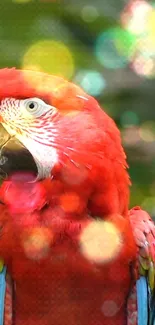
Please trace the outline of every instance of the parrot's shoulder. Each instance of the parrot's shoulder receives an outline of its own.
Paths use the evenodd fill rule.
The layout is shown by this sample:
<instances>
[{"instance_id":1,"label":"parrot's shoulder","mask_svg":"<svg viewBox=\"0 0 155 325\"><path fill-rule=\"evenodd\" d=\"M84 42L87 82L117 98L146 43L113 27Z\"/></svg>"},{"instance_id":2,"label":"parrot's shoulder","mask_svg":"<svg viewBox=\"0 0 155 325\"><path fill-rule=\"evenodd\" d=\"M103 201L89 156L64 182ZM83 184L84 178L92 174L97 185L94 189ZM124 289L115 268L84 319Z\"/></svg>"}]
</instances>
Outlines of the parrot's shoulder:
<instances>
[{"instance_id":1,"label":"parrot's shoulder","mask_svg":"<svg viewBox=\"0 0 155 325\"><path fill-rule=\"evenodd\" d=\"M143 210L138 206L133 208L129 212L129 217L137 248L137 258L136 269L137 279L136 284L133 289L129 297L128 304L128 316L129 320L133 319L134 315L137 311L137 322L134 324L143 325L151 325L155 324L155 225L153 221L147 212ZM131 307L131 306L135 305L136 310L134 313ZM134 304L133 300L136 296L136 302Z\"/></svg>"},{"instance_id":2,"label":"parrot's shoulder","mask_svg":"<svg viewBox=\"0 0 155 325\"><path fill-rule=\"evenodd\" d=\"M153 221L147 212L143 210L138 206L133 208L132 208L129 213L131 225L137 247L138 261L138 273L143 276L147 276L150 287L152 290L155 286L155 225Z\"/></svg>"}]
</instances>

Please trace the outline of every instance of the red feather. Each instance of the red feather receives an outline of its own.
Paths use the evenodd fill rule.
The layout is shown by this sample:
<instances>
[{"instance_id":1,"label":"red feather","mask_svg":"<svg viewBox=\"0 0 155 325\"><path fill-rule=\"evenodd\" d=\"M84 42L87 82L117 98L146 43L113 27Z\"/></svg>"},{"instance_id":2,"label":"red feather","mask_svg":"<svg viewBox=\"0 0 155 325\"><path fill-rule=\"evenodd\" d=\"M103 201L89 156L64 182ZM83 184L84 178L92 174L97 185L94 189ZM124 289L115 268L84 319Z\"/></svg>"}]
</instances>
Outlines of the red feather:
<instances>
[{"instance_id":1,"label":"red feather","mask_svg":"<svg viewBox=\"0 0 155 325\"><path fill-rule=\"evenodd\" d=\"M0 101L6 97L23 98L38 97L57 108L59 112L59 118L53 122L57 132L55 147L58 148L59 161L52 171L52 180L47 180L40 182L27 184L27 180L21 184L17 178L10 179L10 189L6 195L8 182L4 183L1 192L1 197L7 207L1 207L0 222L4 228L0 249L0 255L4 257L11 275L16 284L15 306L15 325L62 325L75 325L79 324L100 325L126 325L126 302L132 280L129 263L135 261L136 249L128 215L129 187L129 179L125 154L122 148L120 137L120 133L112 119L100 108L96 100L86 94L78 87L61 78L31 71L21 71L14 69L0 70ZM120 240L120 249L116 255L111 257L105 263L106 246L100 247L103 252L103 263L97 263L89 259L82 253L81 244L81 233L96 220L95 216L110 223L119 234L115 241ZM103 238L107 238L108 234L103 234Z\"/></svg>"},{"instance_id":2,"label":"red feather","mask_svg":"<svg viewBox=\"0 0 155 325\"><path fill-rule=\"evenodd\" d=\"M11 191L6 197L7 182L3 184L2 191L2 196L5 200L5 204L9 206L9 214L7 208L1 206L0 223L2 227L2 234L0 249L0 255L4 258L10 272L16 284L16 293L13 301L14 319L16 325L33 325L36 323L39 325L61 325L63 320L64 325L73 325L77 324L77 319L83 325L87 322L92 325L96 324L109 325L124 325L126 320L126 300L130 287L132 278L130 273L129 262L135 260L136 251L135 242L132 235L130 224L128 219L118 215L113 215L110 217L106 217L105 221L112 223L114 227L118 230L121 237L121 245L120 252L115 257L110 257L108 262L96 263L87 258L82 252L79 245L82 231L87 228L89 224L95 222L88 214L82 214L80 220L70 220L65 212L62 216L59 210L47 206L40 210L40 205L34 205L29 216L33 218L33 214L37 213L39 223L25 225L25 208L20 205L20 210L12 215L12 210L10 210L10 198L9 194L14 195L13 191L17 191L21 189L21 184L19 179L12 177L9 184L12 184ZM18 193L18 199L20 203L20 195L25 195L26 205L32 207L31 200L36 203L38 199L38 193L48 193L44 205L48 200L49 192L54 193L59 198L61 191L60 183L52 185L48 180L38 183L29 183L29 193L34 195L28 196L26 182L29 180L25 176L25 183L21 192ZM23 224L15 221L19 218L23 220ZM34 190L34 186L38 186L38 192ZM12 204L16 203L14 197ZM105 253L103 245L103 258Z\"/></svg>"}]
</instances>

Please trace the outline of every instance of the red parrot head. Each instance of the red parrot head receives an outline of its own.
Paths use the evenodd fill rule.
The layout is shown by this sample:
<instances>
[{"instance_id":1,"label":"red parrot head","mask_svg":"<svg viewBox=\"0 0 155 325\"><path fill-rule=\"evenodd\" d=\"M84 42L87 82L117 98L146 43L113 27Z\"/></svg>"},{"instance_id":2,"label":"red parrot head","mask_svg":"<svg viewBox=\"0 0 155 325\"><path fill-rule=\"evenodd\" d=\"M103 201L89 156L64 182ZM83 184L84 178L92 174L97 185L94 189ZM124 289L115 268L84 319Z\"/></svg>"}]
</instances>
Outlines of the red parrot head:
<instances>
[{"instance_id":1,"label":"red parrot head","mask_svg":"<svg viewBox=\"0 0 155 325\"><path fill-rule=\"evenodd\" d=\"M73 140L75 147L81 136L82 127L86 128L87 126L84 120L86 116L84 109L88 100L88 96L79 88L61 78L55 76L51 76L41 73L29 71L21 71L13 69L2 69L0 72L0 98L1 102L0 109L1 123L13 141L18 139L23 146L22 151L25 147L32 155L37 167L39 179L49 176L53 167L59 162L60 157L59 152L64 150L64 154L68 155L69 150L74 149L72 142ZM27 158L23 157L23 161ZM75 126L75 119L76 121L76 129ZM93 119L90 123L92 125ZM4 158L1 163L5 160ZM32 168L32 160L31 165Z\"/></svg>"},{"instance_id":2,"label":"red parrot head","mask_svg":"<svg viewBox=\"0 0 155 325\"><path fill-rule=\"evenodd\" d=\"M1 124L5 130L6 134L1 133L2 137L0 166L2 171L8 174L20 170L31 170L37 175L38 179L44 179L49 177L57 167L65 175L69 175L76 184L76 178L88 181L91 176L95 184L105 182L105 190L107 182L113 186L116 181L116 186L120 186L120 190L128 191L129 179L125 169L127 167L125 154L121 145L120 134L114 122L99 106L96 100L87 94L77 86L72 83L67 81L62 78L35 71L22 71L14 69L0 69L0 118Z\"/></svg>"}]
</instances>

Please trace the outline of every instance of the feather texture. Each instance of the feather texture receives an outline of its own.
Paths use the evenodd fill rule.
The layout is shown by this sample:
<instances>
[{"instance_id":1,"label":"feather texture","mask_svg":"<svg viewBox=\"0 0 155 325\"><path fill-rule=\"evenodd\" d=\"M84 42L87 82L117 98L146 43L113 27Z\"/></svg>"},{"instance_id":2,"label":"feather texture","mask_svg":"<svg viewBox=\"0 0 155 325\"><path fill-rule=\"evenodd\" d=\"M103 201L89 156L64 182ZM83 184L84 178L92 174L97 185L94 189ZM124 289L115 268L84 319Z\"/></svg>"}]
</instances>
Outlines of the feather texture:
<instances>
[{"instance_id":1,"label":"feather texture","mask_svg":"<svg viewBox=\"0 0 155 325\"><path fill-rule=\"evenodd\" d=\"M92 215L102 216L117 213L126 216L128 211L129 191L129 187L130 183L127 171L126 157L121 144L120 133L114 122L100 107L95 99L85 93L77 86L61 78L34 71L22 71L14 69L2 69L0 72L0 98L1 102L0 111L1 118L3 119L3 125L9 133L14 135L31 153L40 169L47 169L42 174L42 178L52 175L53 179L64 184L64 191L68 191L68 188L84 197L90 211ZM38 118L30 118L24 114L23 101L19 101L21 100L35 97L41 99L51 106L51 114L44 114ZM54 107L56 113L52 115L52 107ZM57 167L57 174L54 173Z\"/></svg>"},{"instance_id":2,"label":"feather texture","mask_svg":"<svg viewBox=\"0 0 155 325\"><path fill-rule=\"evenodd\" d=\"M126 156L121 144L120 133L113 120L101 109L96 100L75 85L61 78L34 71L22 71L14 69L1 69L0 74L0 117L3 125L9 134L19 140L27 149L33 157L39 170L43 171L41 175L43 179L34 183L20 180L15 177L9 179L3 183L0 194L4 205L0 207L0 225L1 229L0 246L0 252L16 285L16 290L13 303L13 320L16 325L55 325L84 325L88 323L92 325L139 325L139 322L153 319L152 309L154 296L155 277L154 266L155 252L154 248L155 228L148 214L138 208L134 208L128 214L129 191L130 182L127 170ZM42 100L42 114L36 116L26 110L25 99ZM147 279L150 289L149 297L150 307L149 315L147 316L148 297L146 291L146 283L142 277L136 282L140 275ZM141 301L141 289L145 293ZM139 317L139 312L144 314ZM10 298L6 295L6 301Z\"/></svg>"},{"instance_id":3,"label":"feather texture","mask_svg":"<svg viewBox=\"0 0 155 325\"><path fill-rule=\"evenodd\" d=\"M152 220L146 211L142 211L140 207L136 207L131 209L129 213L132 228L137 246L137 270L136 270L139 280L137 280L137 291L138 313L138 325L144 324L145 325L153 325L155 321L155 270L155 226Z\"/></svg>"}]
</instances>

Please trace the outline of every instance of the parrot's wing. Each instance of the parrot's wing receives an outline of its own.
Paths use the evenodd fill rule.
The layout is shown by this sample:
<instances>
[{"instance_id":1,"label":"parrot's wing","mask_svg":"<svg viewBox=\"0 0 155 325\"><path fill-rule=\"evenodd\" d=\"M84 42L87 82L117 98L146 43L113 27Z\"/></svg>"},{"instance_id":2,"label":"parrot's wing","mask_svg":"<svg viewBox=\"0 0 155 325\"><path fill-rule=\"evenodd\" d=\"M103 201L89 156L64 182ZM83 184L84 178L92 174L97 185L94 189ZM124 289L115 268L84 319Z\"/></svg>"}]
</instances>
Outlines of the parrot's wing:
<instances>
[{"instance_id":1,"label":"parrot's wing","mask_svg":"<svg viewBox=\"0 0 155 325\"><path fill-rule=\"evenodd\" d=\"M128 324L149 325L155 325L155 226L152 220L146 211L140 209L140 207L136 207L130 210L130 219L135 239L137 246L137 255L138 253L137 261L138 279L136 285L131 294L129 298L128 307ZM135 316L135 322L129 321ZM137 314L135 313L137 309Z\"/></svg>"},{"instance_id":2,"label":"parrot's wing","mask_svg":"<svg viewBox=\"0 0 155 325\"><path fill-rule=\"evenodd\" d=\"M6 285L6 267L3 267L3 268L0 273L0 324L3 324L4 322L4 309L5 301Z\"/></svg>"},{"instance_id":3,"label":"parrot's wing","mask_svg":"<svg viewBox=\"0 0 155 325\"><path fill-rule=\"evenodd\" d=\"M13 285L12 280L10 276L7 271L6 267L1 265L0 274L0 325L12 325L13 320L12 316L13 314L12 309L13 303L12 305L13 295Z\"/></svg>"}]
</instances>

